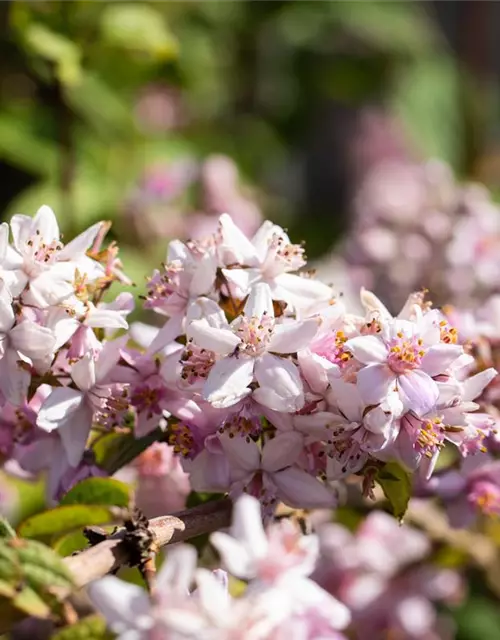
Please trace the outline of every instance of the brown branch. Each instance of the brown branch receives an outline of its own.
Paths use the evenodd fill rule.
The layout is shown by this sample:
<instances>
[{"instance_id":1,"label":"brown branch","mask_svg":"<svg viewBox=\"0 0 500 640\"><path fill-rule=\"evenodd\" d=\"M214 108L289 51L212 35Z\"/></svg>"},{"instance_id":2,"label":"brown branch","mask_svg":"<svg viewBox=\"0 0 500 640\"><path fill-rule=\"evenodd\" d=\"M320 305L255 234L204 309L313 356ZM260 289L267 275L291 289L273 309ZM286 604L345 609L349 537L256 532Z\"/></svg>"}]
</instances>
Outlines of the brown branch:
<instances>
[{"instance_id":1,"label":"brown branch","mask_svg":"<svg viewBox=\"0 0 500 640\"><path fill-rule=\"evenodd\" d=\"M169 515L158 517L149 521L149 527L153 534L156 546L161 547L179 542L229 526L231 518L232 503L229 497ZM74 577L76 586L81 587L127 564L130 560L127 547L124 543L124 529L119 529L116 533L106 540L76 555L67 557L64 561Z\"/></svg>"}]
</instances>

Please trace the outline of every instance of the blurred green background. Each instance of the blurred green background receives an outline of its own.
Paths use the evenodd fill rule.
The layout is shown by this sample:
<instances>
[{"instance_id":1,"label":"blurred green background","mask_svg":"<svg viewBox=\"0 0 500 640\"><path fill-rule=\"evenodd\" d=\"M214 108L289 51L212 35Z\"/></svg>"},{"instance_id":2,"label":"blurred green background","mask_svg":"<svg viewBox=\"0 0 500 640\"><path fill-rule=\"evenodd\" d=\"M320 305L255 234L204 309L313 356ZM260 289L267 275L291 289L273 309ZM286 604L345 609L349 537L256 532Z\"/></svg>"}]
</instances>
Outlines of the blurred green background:
<instances>
[{"instance_id":1,"label":"blurred green background","mask_svg":"<svg viewBox=\"0 0 500 640\"><path fill-rule=\"evenodd\" d=\"M240 173L239 190L267 216L286 226L295 240L305 239L313 259L331 249L349 226L349 201L365 165L402 148L417 159L436 156L450 163L459 176L484 180L495 192L500 186L499 93L500 53L499 46L500 3L471 0L443 2L295 2L291 1L179 2L0 2L0 209L5 219L15 212L33 214L43 202L53 207L66 237L103 218L113 222L111 237L120 243L122 259L140 294L146 274L163 258L167 239L187 233L183 221L199 211L216 214L225 202L208 198L200 176L206 157L221 153L234 161ZM457 615L460 640L500 639L498 603L478 577L471 584L471 597Z\"/></svg>"}]
</instances>

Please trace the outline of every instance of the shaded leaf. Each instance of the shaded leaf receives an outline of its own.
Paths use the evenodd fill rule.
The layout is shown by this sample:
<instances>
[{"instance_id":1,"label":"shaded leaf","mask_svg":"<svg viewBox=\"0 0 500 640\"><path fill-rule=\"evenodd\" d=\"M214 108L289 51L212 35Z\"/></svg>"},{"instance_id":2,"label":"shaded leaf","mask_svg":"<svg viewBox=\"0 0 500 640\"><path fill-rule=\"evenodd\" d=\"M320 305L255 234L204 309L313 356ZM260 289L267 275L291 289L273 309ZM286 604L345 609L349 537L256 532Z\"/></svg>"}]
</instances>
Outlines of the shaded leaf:
<instances>
[{"instance_id":1,"label":"shaded leaf","mask_svg":"<svg viewBox=\"0 0 500 640\"><path fill-rule=\"evenodd\" d=\"M135 438L133 434L110 434L102 438L93 446L93 450L96 457L96 464L111 474L114 473L133 460L145 450L153 443L162 439L165 434L158 428L141 438Z\"/></svg>"},{"instance_id":2,"label":"shaded leaf","mask_svg":"<svg viewBox=\"0 0 500 640\"><path fill-rule=\"evenodd\" d=\"M4 517L0 516L0 539L4 538L12 538L16 537L15 531L9 522Z\"/></svg>"},{"instance_id":3,"label":"shaded leaf","mask_svg":"<svg viewBox=\"0 0 500 640\"><path fill-rule=\"evenodd\" d=\"M110 478L91 477L80 482L69 490L60 501L60 506L79 504L92 505L104 505L126 507L129 505L130 497L130 489L128 485L120 481Z\"/></svg>"},{"instance_id":4,"label":"shaded leaf","mask_svg":"<svg viewBox=\"0 0 500 640\"><path fill-rule=\"evenodd\" d=\"M62 84L75 84L80 80L81 74L81 68L80 64L81 52L77 44L61 34L52 31L44 25L34 23L27 26L24 31L24 41L25 45L29 51L55 64L57 77Z\"/></svg>"},{"instance_id":5,"label":"shaded leaf","mask_svg":"<svg viewBox=\"0 0 500 640\"><path fill-rule=\"evenodd\" d=\"M60 556L64 557L68 556L77 551L79 551L88 547L88 540L80 530L75 532L70 532L59 538L53 543L52 547Z\"/></svg>"},{"instance_id":6,"label":"shaded leaf","mask_svg":"<svg viewBox=\"0 0 500 640\"><path fill-rule=\"evenodd\" d=\"M410 474L401 467L398 463L390 462L385 465L377 474L377 480L381 487L385 496L390 503L395 517L402 521L403 517L406 512L411 494L412 487Z\"/></svg>"},{"instance_id":7,"label":"shaded leaf","mask_svg":"<svg viewBox=\"0 0 500 640\"><path fill-rule=\"evenodd\" d=\"M70 530L91 525L98 525L113 521L113 517L109 509L104 506L94 505L69 505L55 508L33 516L25 520L19 525L18 530L19 535L28 538L38 538L57 534L59 535Z\"/></svg>"}]
</instances>

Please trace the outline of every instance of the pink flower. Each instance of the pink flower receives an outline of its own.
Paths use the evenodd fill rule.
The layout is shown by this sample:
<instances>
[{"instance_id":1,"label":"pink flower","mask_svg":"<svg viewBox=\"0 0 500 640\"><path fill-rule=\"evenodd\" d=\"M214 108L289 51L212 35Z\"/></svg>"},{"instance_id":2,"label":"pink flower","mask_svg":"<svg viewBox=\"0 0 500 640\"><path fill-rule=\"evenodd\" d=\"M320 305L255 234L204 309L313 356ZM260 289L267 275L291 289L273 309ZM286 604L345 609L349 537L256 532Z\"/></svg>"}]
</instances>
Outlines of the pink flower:
<instances>
[{"instance_id":1,"label":"pink flower","mask_svg":"<svg viewBox=\"0 0 500 640\"><path fill-rule=\"evenodd\" d=\"M462 346L440 342L439 312L430 312L423 315L418 321L412 322L407 320L397 319L383 324L381 335L366 335L350 339L345 346L358 361L366 366L357 373L357 382L361 395L368 404L377 404L383 400L391 390L396 389L406 410L412 410L418 415L426 414L436 403L439 395L439 390L433 376L444 373L448 368L462 353Z\"/></svg>"},{"instance_id":2,"label":"pink flower","mask_svg":"<svg viewBox=\"0 0 500 640\"><path fill-rule=\"evenodd\" d=\"M229 324L219 307L214 303L208 316L191 322L188 327L188 334L195 344L222 357L211 368L203 390L203 397L215 407L224 408L235 404L251 393L250 384L255 381L260 385L253 393L253 398L273 410L293 412L301 408L304 403L303 388L298 369L290 360L273 354L289 354L307 346L318 330L319 318L279 323L275 319L270 290L266 284L260 283L254 287L245 305L244 314Z\"/></svg>"}]
</instances>

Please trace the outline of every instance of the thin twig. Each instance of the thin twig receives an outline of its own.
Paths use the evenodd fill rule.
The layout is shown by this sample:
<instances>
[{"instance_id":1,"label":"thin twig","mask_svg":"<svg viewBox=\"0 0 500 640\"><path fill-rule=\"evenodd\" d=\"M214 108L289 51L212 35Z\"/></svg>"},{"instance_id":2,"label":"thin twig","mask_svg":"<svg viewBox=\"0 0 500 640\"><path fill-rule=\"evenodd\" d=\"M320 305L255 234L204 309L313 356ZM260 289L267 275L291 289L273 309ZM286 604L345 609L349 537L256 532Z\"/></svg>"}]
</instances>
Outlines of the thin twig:
<instances>
[{"instance_id":1,"label":"thin twig","mask_svg":"<svg viewBox=\"0 0 500 640\"><path fill-rule=\"evenodd\" d=\"M177 514L158 517L149 521L149 527L154 536L157 548L176 543L229 526L231 517L232 502L229 498L225 498L176 513ZM67 557L63 560L73 575L77 587L82 587L95 580L127 564L130 560L128 551L124 539L125 530L121 528L108 539L76 555Z\"/></svg>"}]
</instances>

